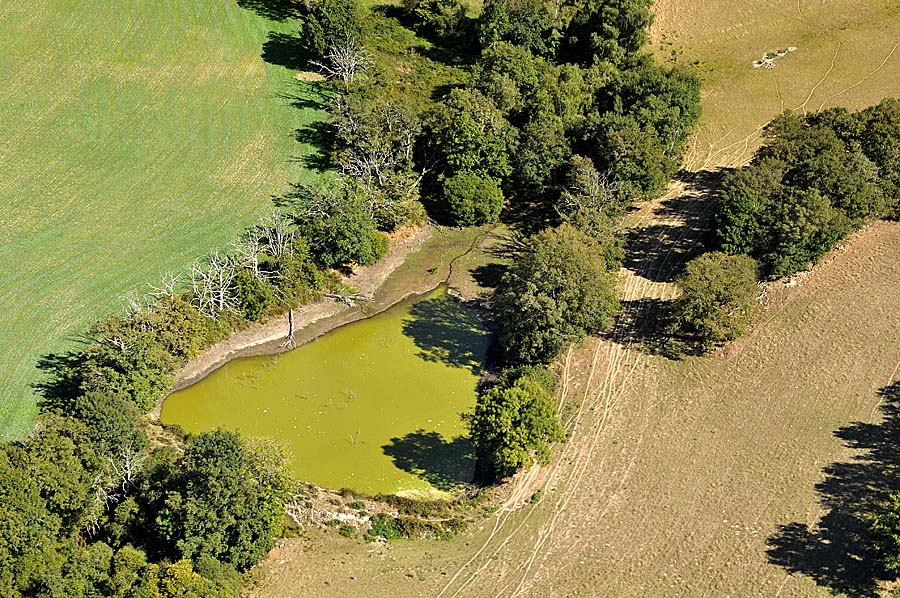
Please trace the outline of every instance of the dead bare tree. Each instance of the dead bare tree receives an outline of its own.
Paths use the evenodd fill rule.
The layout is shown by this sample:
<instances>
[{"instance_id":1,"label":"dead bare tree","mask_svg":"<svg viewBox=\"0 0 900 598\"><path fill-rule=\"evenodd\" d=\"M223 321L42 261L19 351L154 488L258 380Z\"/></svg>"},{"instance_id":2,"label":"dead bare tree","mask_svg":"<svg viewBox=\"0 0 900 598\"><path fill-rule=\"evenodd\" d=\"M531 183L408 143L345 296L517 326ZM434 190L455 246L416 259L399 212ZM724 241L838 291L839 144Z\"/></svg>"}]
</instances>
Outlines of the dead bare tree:
<instances>
[{"instance_id":1,"label":"dead bare tree","mask_svg":"<svg viewBox=\"0 0 900 598\"><path fill-rule=\"evenodd\" d=\"M131 319L139 316L144 313L148 306L147 297L141 297L133 290L128 292L121 297L126 304L125 311L126 318Z\"/></svg>"},{"instance_id":2,"label":"dead bare tree","mask_svg":"<svg viewBox=\"0 0 900 598\"><path fill-rule=\"evenodd\" d=\"M326 293L325 296L339 301L351 307L360 302L368 302L374 300L370 297L360 294L357 289L348 285L342 285L341 287L330 293Z\"/></svg>"},{"instance_id":3,"label":"dead bare tree","mask_svg":"<svg viewBox=\"0 0 900 598\"><path fill-rule=\"evenodd\" d=\"M94 498L94 503L91 515L85 523L85 528L90 535L95 535L99 530L99 523L100 515L126 498L133 485L135 477L141 469L147 458L146 452L137 450L130 444L122 448L117 456L107 456L106 467L96 475L93 482Z\"/></svg>"},{"instance_id":4,"label":"dead bare tree","mask_svg":"<svg viewBox=\"0 0 900 598\"><path fill-rule=\"evenodd\" d=\"M348 34L343 41L332 44L324 56L324 61L320 62L316 61L311 62L328 78L339 78L344 84L345 88L354 82L355 78L365 73L373 62L373 58L352 35Z\"/></svg>"},{"instance_id":5,"label":"dead bare tree","mask_svg":"<svg viewBox=\"0 0 900 598\"><path fill-rule=\"evenodd\" d=\"M263 242L262 233L258 227L251 227L245 234L244 238L234 244L234 248L235 260L249 271L254 278L260 278L262 274L260 268L259 260L260 256L263 252Z\"/></svg>"},{"instance_id":6,"label":"dead bare tree","mask_svg":"<svg viewBox=\"0 0 900 598\"><path fill-rule=\"evenodd\" d=\"M576 155L570 163L570 172L567 184L561 195L558 210L564 214L574 214L581 211L591 210L601 212L622 203L623 199L621 187L613 178L610 172L599 172L590 160Z\"/></svg>"},{"instance_id":7,"label":"dead bare tree","mask_svg":"<svg viewBox=\"0 0 900 598\"><path fill-rule=\"evenodd\" d=\"M192 303L204 316L215 320L223 312L236 310L236 301L231 290L231 284L236 274L235 265L231 259L216 252L209 256L205 269L196 263L191 269L191 278L193 294Z\"/></svg>"},{"instance_id":8,"label":"dead bare tree","mask_svg":"<svg viewBox=\"0 0 900 598\"><path fill-rule=\"evenodd\" d=\"M270 219L266 220L262 220L259 226L263 241L268 252L272 257L279 258L291 254L295 237L295 233L288 230L288 226L286 221L279 211L274 210Z\"/></svg>"},{"instance_id":9,"label":"dead bare tree","mask_svg":"<svg viewBox=\"0 0 900 598\"><path fill-rule=\"evenodd\" d=\"M160 286L151 285L151 291L147 294L151 297L158 300L161 299L174 297L176 293L176 289L180 281L180 276L167 271L162 277Z\"/></svg>"}]
</instances>

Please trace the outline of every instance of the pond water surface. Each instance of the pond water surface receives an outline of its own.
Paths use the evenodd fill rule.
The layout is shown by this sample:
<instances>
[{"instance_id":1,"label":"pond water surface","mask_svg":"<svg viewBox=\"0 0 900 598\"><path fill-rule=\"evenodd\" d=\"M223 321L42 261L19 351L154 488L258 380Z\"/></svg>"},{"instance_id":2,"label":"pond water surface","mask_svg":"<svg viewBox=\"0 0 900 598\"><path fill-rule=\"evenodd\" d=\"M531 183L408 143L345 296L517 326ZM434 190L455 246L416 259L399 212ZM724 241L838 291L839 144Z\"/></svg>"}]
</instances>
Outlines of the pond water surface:
<instances>
[{"instance_id":1,"label":"pond water surface","mask_svg":"<svg viewBox=\"0 0 900 598\"><path fill-rule=\"evenodd\" d=\"M376 316L343 326L301 347L280 355L243 358L232 361L195 384L171 395L162 406L161 421L177 424L194 433L221 427L240 430L244 435L273 437L285 443L292 454L292 468L299 479L332 488L346 487L373 494L428 490L447 490L460 483L471 481L475 459L460 415L474 406L476 385L485 360L490 337L478 311L459 302L440 289L426 296L407 300Z\"/></svg>"}]
</instances>

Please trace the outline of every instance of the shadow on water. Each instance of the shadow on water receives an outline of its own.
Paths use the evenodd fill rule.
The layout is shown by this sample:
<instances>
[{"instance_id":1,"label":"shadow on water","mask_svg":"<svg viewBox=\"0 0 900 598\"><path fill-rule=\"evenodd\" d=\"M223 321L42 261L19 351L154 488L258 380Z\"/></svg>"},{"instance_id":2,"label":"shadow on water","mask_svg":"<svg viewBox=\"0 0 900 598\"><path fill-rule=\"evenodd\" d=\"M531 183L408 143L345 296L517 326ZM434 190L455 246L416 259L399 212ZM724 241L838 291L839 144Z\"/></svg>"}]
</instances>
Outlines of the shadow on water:
<instances>
[{"instance_id":1,"label":"shadow on water","mask_svg":"<svg viewBox=\"0 0 900 598\"><path fill-rule=\"evenodd\" d=\"M411 306L408 319L404 320L402 327L403 334L412 339L420 350L418 356L427 361L443 363L453 367L468 368L476 375L481 374L490 334L485 330L483 321L478 311L448 296L440 296L417 302Z\"/></svg>"},{"instance_id":2,"label":"shadow on water","mask_svg":"<svg viewBox=\"0 0 900 598\"><path fill-rule=\"evenodd\" d=\"M881 408L884 418L882 424L855 423L837 430L835 434L846 446L859 452L850 461L834 463L824 468L825 479L816 486L823 514L813 528L802 522L783 524L768 540L768 559L793 574L803 574L835 593L860 598L877 596L878 581L892 577L884 569L873 545L867 522L869 516L884 508L891 494L900 491L900 476L896 475L900 460L900 381L879 391L882 401Z\"/></svg>"},{"instance_id":3,"label":"shadow on water","mask_svg":"<svg viewBox=\"0 0 900 598\"><path fill-rule=\"evenodd\" d=\"M400 438L392 438L389 444L382 446L383 453L392 458L395 466L426 481L438 490L450 490L459 485L471 482L475 463L474 447L467 438L460 436L448 442L436 431L427 432L421 429Z\"/></svg>"}]
</instances>

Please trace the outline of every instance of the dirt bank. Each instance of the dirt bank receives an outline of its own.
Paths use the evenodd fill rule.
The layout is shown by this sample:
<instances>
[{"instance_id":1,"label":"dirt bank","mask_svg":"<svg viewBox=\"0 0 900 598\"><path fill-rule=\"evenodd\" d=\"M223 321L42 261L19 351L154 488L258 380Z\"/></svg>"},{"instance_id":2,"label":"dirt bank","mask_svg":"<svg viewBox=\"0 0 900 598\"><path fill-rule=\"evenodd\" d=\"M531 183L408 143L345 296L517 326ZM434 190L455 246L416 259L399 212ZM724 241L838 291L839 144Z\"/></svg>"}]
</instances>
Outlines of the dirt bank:
<instances>
[{"instance_id":1,"label":"dirt bank","mask_svg":"<svg viewBox=\"0 0 900 598\"><path fill-rule=\"evenodd\" d=\"M190 362L176 374L175 390L183 388L203 378L229 361L241 356L282 352L309 341L327 331L357 318L346 319L347 315L363 313L359 308L351 307L333 298L325 298L318 302L293 309L295 327L294 342L289 346L283 346L289 330L288 313L261 324L255 324L210 347ZM408 232L393 242L386 256L375 265L357 268L352 275L344 278L344 282L359 289L359 294L371 298L386 280L406 259L409 254L420 249L422 245L433 233L433 227L428 226ZM316 336L310 336L312 325L327 319L331 327L316 326Z\"/></svg>"},{"instance_id":2,"label":"dirt bank","mask_svg":"<svg viewBox=\"0 0 900 598\"><path fill-rule=\"evenodd\" d=\"M497 241L487 230L472 229L460 230L428 226L397 235L387 255L375 265L359 268L343 281L359 289L359 293L372 300L351 307L331 298L293 310L295 329L293 344L284 346L289 327L287 313L262 324L255 324L210 347L177 372L173 391L193 384L233 359L245 356L280 353L308 342L340 326L374 315L413 295L424 293L447 281L465 298L477 297L481 289L471 278L469 270L485 261L483 250ZM151 414L151 418L158 419L162 401Z\"/></svg>"}]
</instances>

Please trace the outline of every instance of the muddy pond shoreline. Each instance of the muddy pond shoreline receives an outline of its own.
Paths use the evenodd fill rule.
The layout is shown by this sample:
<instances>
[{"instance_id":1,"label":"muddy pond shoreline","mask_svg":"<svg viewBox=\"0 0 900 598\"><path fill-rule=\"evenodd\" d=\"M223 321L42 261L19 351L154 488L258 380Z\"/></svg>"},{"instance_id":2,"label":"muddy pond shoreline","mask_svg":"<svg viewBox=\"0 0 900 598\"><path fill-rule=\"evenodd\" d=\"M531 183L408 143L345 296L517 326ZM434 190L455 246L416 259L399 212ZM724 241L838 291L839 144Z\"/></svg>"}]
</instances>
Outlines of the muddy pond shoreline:
<instances>
[{"instance_id":1,"label":"muddy pond shoreline","mask_svg":"<svg viewBox=\"0 0 900 598\"><path fill-rule=\"evenodd\" d=\"M171 394L161 409L161 422L178 425L193 435L218 428L237 430L249 436L273 438L289 451L294 476L322 487L348 488L368 494L453 493L474 480L474 449L467 435L464 416L475 406L478 385L484 371L491 335L480 309L448 293L446 284L429 293L410 297L389 309L338 328L294 350L271 356L257 356L233 360L196 384Z\"/></svg>"}]
</instances>

